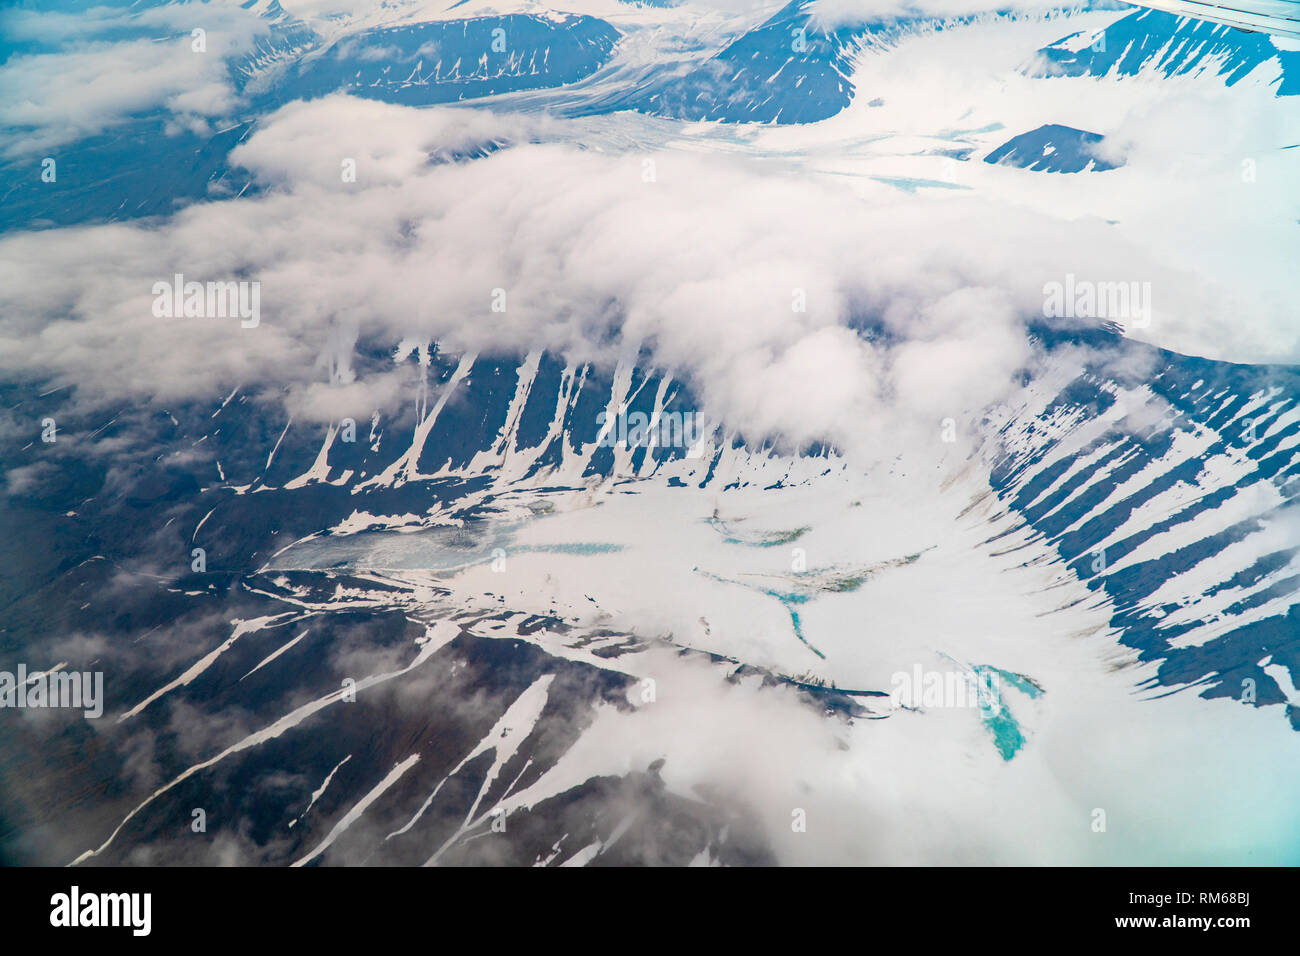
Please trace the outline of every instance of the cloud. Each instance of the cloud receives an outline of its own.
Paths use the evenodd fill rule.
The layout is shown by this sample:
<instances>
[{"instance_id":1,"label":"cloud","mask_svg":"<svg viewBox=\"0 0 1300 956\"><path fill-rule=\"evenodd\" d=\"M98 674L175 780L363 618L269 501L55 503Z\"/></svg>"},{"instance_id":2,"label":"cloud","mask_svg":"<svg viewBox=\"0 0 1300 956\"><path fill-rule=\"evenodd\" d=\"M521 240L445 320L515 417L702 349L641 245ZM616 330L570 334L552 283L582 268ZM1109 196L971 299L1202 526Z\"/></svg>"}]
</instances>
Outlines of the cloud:
<instances>
[{"instance_id":1,"label":"cloud","mask_svg":"<svg viewBox=\"0 0 1300 956\"><path fill-rule=\"evenodd\" d=\"M305 395L332 409L322 366L348 370L350 347L391 348L400 340L437 341L445 351L522 352L546 346L577 361L614 362L648 348L653 360L691 379L711 415L749 433L849 443L906 415L960 414L997 399L1028 354L1021 328L1041 310L1041 277L1071 270L1115 274L1142 260L1142 251L1118 246L1100 221L1071 224L978 198L926 203L892 195L864 201L837 183L795 178L743 160L674 151L613 156L558 143L527 143L558 124L456 109L416 110L336 96L279 110L231 159L250 168L268 191L263 197L194 206L159 224L109 225L4 239L6 318L0 326L8 375L42 371L95 395L147 395L164 401L210 394L237 384L294 387L299 408ZM245 330L235 320L153 317L150 289L178 273L198 282L244 278L261 282L262 323ZM431 163L428 156L488 139L522 143L468 164ZM356 392L356 378L347 370L331 380ZM885 332L874 340L853 330L865 322ZM343 161L355 160L356 183L344 182ZM504 292L506 312L492 311L495 289ZM394 396L383 384L375 400Z\"/></svg>"},{"instance_id":2,"label":"cloud","mask_svg":"<svg viewBox=\"0 0 1300 956\"><path fill-rule=\"evenodd\" d=\"M216 2L163 8L136 14L95 9L88 18L72 18L62 14L12 10L1 22L20 40L36 41L47 48L12 55L0 68L0 127L9 127L3 154L11 158L52 150L111 128L130 117L163 106L184 122L227 115L240 102L229 77L227 58L249 48L252 41L269 29L259 18L233 4ZM203 30L201 50L191 31Z\"/></svg>"},{"instance_id":3,"label":"cloud","mask_svg":"<svg viewBox=\"0 0 1300 956\"><path fill-rule=\"evenodd\" d=\"M1008 76L1008 64L1059 26L1023 23L968 62L952 56L990 31L928 37L863 65L854 81L886 91L886 107L870 111L860 103L814 130L759 132L751 149L591 149L591 123L464 108L413 109L338 95L287 105L265 119L230 159L253 173L263 194L189 207L168 219L16 235L0 240L0 367L8 376L77 384L86 396L170 401L223 394L236 384L285 398L296 416L321 420L402 400L403 377L354 368L353 354L391 351L399 343L438 343L444 352L520 353L546 347L573 360L612 363L640 355L690 381L707 414L750 435L868 447L901 424L961 416L1000 399L1030 355L1023 325L1043 316L1044 284L1072 274L1092 281L1141 280L1153 284L1154 323L1140 334L1209 354L1245 344L1281 359L1297 347L1278 314L1281 254L1252 255L1279 227L1277 180L1224 199L1205 192L1232 157L1212 159L1215 120L1190 124L1191 135L1165 136L1169 123L1142 124L1167 102L1181 115L1207 103L1215 118L1247 105L1249 117L1228 124L1232 143L1259 150L1262 170L1281 171L1269 125L1286 127L1271 99L1244 82L1226 93L1213 76L1162 86ZM794 174L764 153L795 136L857 138L866 122L898 122L909 137L963 122L988 140L1039 122L1065 99L1073 122L1095 128L1103 115L1131 158L1126 168L1094 177L1045 176L968 161L961 174L975 189L911 194L863 178ZM258 281L263 319L255 330L226 319L155 318L149 290L179 273L188 281ZM1216 272L1187 264L1179 239L1189 228L1234 247L1232 268ZM1230 306L1238 326L1226 337L1219 318ZM1196 220L1189 225L1183 202L1201 196ZM1262 213L1243 233L1240 208ZM487 150L492 154L466 163L446 160ZM999 112L1016 127L989 124ZM1234 282L1238 265L1255 281Z\"/></svg>"}]
</instances>

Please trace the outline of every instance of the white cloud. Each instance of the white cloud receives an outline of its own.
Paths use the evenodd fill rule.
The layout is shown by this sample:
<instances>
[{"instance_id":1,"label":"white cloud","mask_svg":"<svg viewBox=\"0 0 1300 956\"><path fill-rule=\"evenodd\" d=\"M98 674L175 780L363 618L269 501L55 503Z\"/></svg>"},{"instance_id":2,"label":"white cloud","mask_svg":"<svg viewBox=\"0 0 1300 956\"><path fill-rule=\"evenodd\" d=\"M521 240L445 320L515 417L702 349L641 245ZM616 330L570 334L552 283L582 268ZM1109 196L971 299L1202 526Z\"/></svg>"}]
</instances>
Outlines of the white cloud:
<instances>
[{"instance_id":1,"label":"white cloud","mask_svg":"<svg viewBox=\"0 0 1300 956\"><path fill-rule=\"evenodd\" d=\"M1214 76L1168 84L1027 78L1011 67L1061 25L999 23L912 40L892 54L863 61L854 82L886 96L882 109L856 102L840 116L811 128L758 130L747 149L712 150L707 127L693 149L613 150L587 148L594 124L462 108L412 109L341 96L290 104L266 119L231 158L254 172L265 195L191 207L167 220L7 237L2 243L4 369L81 384L86 395L176 398L223 393L236 384L289 388L300 415L304 400L338 408L322 389L344 387L360 402L372 383L326 371L349 368L352 345L388 349L401 340L439 342L445 351L521 352L546 346L575 360L613 362L646 347L655 362L691 379L709 414L749 434L867 444L902 421L958 417L1000 397L1028 355L1022 324L1042 315L1044 282L1065 277L1152 282L1155 320L1145 334L1162 343L1218 356L1237 348L1283 359L1297 348L1277 299L1286 270L1280 201L1288 190L1275 144L1290 131L1266 89L1245 82L1227 92ZM1125 145L1125 169L1092 176L1051 176L979 163L984 148L1051 118L1106 132ZM256 330L217 320L156 320L149 311L151 286L179 272L196 281L248 278L261 281L263 322ZM898 168L923 177L926 160L897 154L958 123L975 154L960 170L967 190L907 194L871 178ZM1249 147L1272 178L1224 197L1206 191ZM850 176L819 175L822 158L792 174L766 157L793 149L833 157ZM899 124L876 154L843 150L881 122ZM1203 248L1182 242L1194 232L1233 257L1219 271L1203 268ZM496 141L517 144L468 164L434 161ZM1180 116L1205 107L1215 118L1174 128L1160 118L1166 106ZM373 400L393 398L392 383L374 383ZM491 311L497 288L508 298L505 314ZM1224 304L1230 304L1237 324L1225 335ZM1233 155L1213 152L1225 132ZM609 128L642 121L615 116Z\"/></svg>"},{"instance_id":2,"label":"white cloud","mask_svg":"<svg viewBox=\"0 0 1300 956\"><path fill-rule=\"evenodd\" d=\"M35 39L57 48L13 56L0 67L0 127L10 127L2 153L9 158L49 150L106 130L134 114L164 106L183 120L226 115L239 102L227 72L227 57L247 48L254 37L266 33L266 24L233 2L192 4L149 10L136 15L96 10L87 18L71 18L63 14L14 11L3 22L21 38ZM202 51L195 51L193 29L204 30Z\"/></svg>"},{"instance_id":3,"label":"white cloud","mask_svg":"<svg viewBox=\"0 0 1300 956\"><path fill-rule=\"evenodd\" d=\"M338 362L338 335L389 348L401 339L438 341L444 349L496 353L547 347L578 360L614 361L647 346L656 362L690 377L711 414L749 433L852 443L910 416L959 415L998 398L1027 354L1021 323L1041 313L1043 276L1159 272L1140 249L1123 247L1103 221L1061 221L978 197L929 202L894 193L864 200L836 181L792 177L743 159L671 151L614 155L553 143L519 145L467 164L430 163L428 155L493 139L520 142L564 124L457 109L415 110L338 96L283 108L233 155L269 188L266 196L190 207L162 224L114 225L4 239L4 362L11 375L44 371L97 395L148 394L164 399L215 393L237 383L278 385L324 381L317 359ZM262 323L256 330L217 320L154 318L149 289L178 272L197 281L254 278L262 282ZM872 343L849 328L876 321L886 334ZM494 289L506 291L507 313L490 310ZM356 159L356 183L342 181L343 160ZM655 182L645 182L643 159L654 159Z\"/></svg>"}]
</instances>

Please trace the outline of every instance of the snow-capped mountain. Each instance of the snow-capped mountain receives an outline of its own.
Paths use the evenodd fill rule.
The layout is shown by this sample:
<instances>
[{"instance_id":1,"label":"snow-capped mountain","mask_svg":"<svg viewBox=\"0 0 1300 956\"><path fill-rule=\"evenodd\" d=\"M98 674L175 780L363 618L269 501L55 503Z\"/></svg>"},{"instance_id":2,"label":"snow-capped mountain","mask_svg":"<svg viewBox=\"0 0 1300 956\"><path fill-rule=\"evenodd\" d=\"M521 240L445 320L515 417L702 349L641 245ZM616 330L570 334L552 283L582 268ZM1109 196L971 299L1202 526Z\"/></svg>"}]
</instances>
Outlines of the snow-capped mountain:
<instances>
[{"instance_id":1,"label":"snow-capped mountain","mask_svg":"<svg viewBox=\"0 0 1300 956\"><path fill-rule=\"evenodd\" d=\"M947 5L570 3L271 3L107 5L71 39L31 9L7 14L0 87L36 106L0 108L3 395L3 658L39 673L103 672L103 716L8 710L0 777L0 856L56 864L1193 863L1290 861L1300 663L1300 328L1291 272L1300 224L1294 42L1128 6L992 9ZM90 77L127 51L141 58L142 90L120 77L90 115L36 82L85 64ZM212 280L255 284L260 310L209 315ZM932 674L979 693L964 703L928 696Z\"/></svg>"}]
</instances>

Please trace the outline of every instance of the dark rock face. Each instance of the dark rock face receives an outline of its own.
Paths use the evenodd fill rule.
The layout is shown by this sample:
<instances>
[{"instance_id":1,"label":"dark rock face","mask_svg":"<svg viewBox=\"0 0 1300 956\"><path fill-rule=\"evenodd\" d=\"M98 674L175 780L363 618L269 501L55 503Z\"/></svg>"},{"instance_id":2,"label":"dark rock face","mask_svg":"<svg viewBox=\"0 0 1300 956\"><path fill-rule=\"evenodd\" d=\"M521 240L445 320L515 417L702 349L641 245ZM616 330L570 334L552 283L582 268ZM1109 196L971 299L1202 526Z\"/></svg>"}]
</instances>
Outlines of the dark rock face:
<instances>
[{"instance_id":1,"label":"dark rock face","mask_svg":"<svg viewBox=\"0 0 1300 956\"><path fill-rule=\"evenodd\" d=\"M1104 139L1102 135L1055 124L1049 124L1016 136L990 152L985 158L986 163L1015 166L1041 172L1068 173L1110 170L1124 164L1100 158L1096 154L1096 148Z\"/></svg>"}]
</instances>

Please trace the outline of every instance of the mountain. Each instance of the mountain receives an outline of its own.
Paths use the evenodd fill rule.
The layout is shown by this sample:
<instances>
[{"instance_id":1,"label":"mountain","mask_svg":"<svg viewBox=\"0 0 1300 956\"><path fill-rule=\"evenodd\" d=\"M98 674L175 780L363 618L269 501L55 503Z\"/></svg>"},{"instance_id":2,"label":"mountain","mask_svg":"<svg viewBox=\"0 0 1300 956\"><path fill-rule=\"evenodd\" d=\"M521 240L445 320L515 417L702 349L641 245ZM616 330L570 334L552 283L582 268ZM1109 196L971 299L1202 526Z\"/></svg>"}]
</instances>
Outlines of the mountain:
<instances>
[{"instance_id":1,"label":"mountain","mask_svg":"<svg viewBox=\"0 0 1300 956\"><path fill-rule=\"evenodd\" d=\"M1073 173L1114 169L1118 164L1096 156L1096 148L1104 139L1102 135L1055 124L1048 124L1014 137L985 156L985 162L1019 167L1044 172Z\"/></svg>"},{"instance_id":2,"label":"mountain","mask_svg":"<svg viewBox=\"0 0 1300 956\"><path fill-rule=\"evenodd\" d=\"M70 3L3 14L0 242L0 674L103 676L102 711L0 708L0 860L38 865L345 865L1198 864L1287 862L1300 726L1300 388L1293 289L1296 50L1268 37L1130 7L961 13L923 3L886 15L810 0L754 7L591 0L560 6L410 0L326 6L259 3ZM260 300L258 315L207 314L226 283Z\"/></svg>"},{"instance_id":3,"label":"mountain","mask_svg":"<svg viewBox=\"0 0 1300 956\"><path fill-rule=\"evenodd\" d=\"M1084 76L1131 77L1148 70L1166 78L1203 74L1217 75L1230 87L1262 66L1270 67L1278 74L1271 83L1279 97L1300 94L1300 52L1264 33L1255 33L1155 10L1140 9L1099 30L1075 32L1038 51L1029 74L1039 76Z\"/></svg>"}]
</instances>

